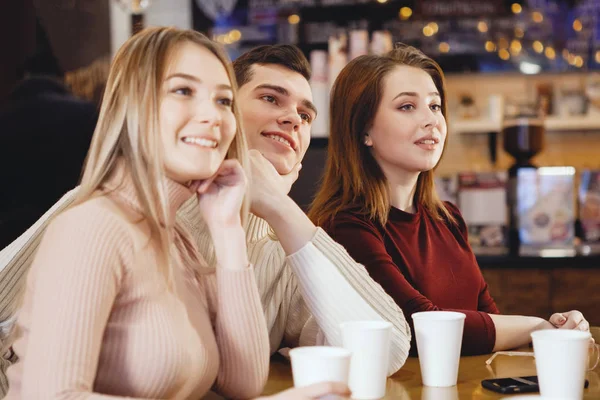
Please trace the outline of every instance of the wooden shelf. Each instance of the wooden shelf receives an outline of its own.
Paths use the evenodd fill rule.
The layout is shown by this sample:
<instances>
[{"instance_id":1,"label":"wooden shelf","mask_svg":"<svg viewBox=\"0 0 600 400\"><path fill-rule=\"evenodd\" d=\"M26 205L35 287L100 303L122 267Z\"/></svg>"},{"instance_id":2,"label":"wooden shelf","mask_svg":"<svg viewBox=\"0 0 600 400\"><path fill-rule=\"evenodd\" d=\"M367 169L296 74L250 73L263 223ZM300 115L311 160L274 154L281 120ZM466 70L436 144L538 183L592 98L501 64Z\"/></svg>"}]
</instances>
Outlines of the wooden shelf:
<instances>
[{"instance_id":1,"label":"wooden shelf","mask_svg":"<svg viewBox=\"0 0 600 400\"><path fill-rule=\"evenodd\" d=\"M600 115L586 115L579 117L558 117L554 116L548 117L543 121L547 131L600 131ZM501 131L501 122L494 121L487 119L474 119L472 120L451 120L449 127L450 132L462 134L471 134L497 132Z\"/></svg>"}]
</instances>

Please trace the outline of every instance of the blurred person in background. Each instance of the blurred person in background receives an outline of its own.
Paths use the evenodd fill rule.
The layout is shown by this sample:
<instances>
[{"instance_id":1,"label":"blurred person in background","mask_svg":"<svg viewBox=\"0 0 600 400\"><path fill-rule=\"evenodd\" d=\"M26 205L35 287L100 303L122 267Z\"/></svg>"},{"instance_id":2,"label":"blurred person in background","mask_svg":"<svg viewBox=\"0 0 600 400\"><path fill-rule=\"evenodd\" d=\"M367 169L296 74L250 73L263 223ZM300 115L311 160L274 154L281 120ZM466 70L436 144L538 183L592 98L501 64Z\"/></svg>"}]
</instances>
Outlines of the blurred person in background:
<instances>
[{"instance_id":1,"label":"blurred person in background","mask_svg":"<svg viewBox=\"0 0 600 400\"><path fill-rule=\"evenodd\" d=\"M82 167L97 120L97 105L92 100L75 96L64 83L64 75L53 53L42 26L38 22L36 32L36 51L20 68L20 81L9 94L0 111L0 180L7 191L0 198L0 246L4 247L20 235L69 189L78 184ZM79 88L77 77L71 74L69 81L73 87ZM103 87L100 77L96 82L96 86Z\"/></svg>"}]
</instances>

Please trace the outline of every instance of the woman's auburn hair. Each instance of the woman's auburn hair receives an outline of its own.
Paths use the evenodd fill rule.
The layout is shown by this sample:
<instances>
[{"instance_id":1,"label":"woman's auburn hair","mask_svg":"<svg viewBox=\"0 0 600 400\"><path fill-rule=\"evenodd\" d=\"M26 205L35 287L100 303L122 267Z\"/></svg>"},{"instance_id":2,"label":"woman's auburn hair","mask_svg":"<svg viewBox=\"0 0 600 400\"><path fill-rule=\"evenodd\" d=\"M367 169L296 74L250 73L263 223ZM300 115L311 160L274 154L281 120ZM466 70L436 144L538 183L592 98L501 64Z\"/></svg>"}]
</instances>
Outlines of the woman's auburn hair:
<instances>
[{"instance_id":1,"label":"woman's auburn hair","mask_svg":"<svg viewBox=\"0 0 600 400\"><path fill-rule=\"evenodd\" d=\"M79 191L72 206L82 203L105 189L105 184L114 174L119 166L123 166L125 174L130 176L142 209L143 219L149 226L152 240L158 240L165 260L163 273L171 287L172 281L171 248L174 240L173 229L178 229L177 224L171 226L165 225L169 214L169 207L165 184L164 158L161 143L159 118L160 106L164 93L163 86L167 71L177 57L177 53L183 44L192 43L209 50L224 66L235 94L236 83L230 60L220 46L199 32L168 27L146 28L128 39L120 48L112 61L101 105L99 117L86 160ZM238 160L247 172L247 145L242 129L239 111L234 100L233 109L237 124L237 129L226 158ZM246 198L242 210L242 222L246 221L248 213L248 202ZM204 66L198 64L199 71Z\"/></svg>"},{"instance_id":2,"label":"woman's auburn hair","mask_svg":"<svg viewBox=\"0 0 600 400\"><path fill-rule=\"evenodd\" d=\"M365 134L373 124L384 90L384 80L397 66L409 66L423 70L430 75L441 97L442 114L447 118L447 101L444 75L439 65L433 60L414 47L399 43L389 52L383 55L366 55L355 58L339 74L331 90L330 107L330 125L326 166L320 187L312 203L309 216L315 224L322 225L331 222L338 212L350 209L384 226L387 222L390 210L390 192L388 182L382 170L373 156L369 147L364 144ZM415 202L426 209L434 218L455 224L457 221L437 195L434 183L434 171L437 165L433 169L419 174L415 196Z\"/></svg>"}]
</instances>

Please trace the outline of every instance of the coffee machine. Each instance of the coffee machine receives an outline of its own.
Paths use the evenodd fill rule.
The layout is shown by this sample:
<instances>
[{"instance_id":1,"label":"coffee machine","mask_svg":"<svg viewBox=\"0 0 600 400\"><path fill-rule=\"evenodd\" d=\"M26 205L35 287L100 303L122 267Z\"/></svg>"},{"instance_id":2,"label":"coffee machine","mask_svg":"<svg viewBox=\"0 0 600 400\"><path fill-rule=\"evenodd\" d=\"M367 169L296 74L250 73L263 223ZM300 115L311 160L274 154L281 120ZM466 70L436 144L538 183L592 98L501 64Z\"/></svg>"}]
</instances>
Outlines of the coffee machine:
<instances>
[{"instance_id":1,"label":"coffee machine","mask_svg":"<svg viewBox=\"0 0 600 400\"><path fill-rule=\"evenodd\" d=\"M510 255L518 255L521 243L519 234L519 230L517 206L517 186L519 170L526 169L536 169L537 167L533 164L531 159L543 149L544 145L544 136L545 132L543 119L533 115L529 116L520 116L513 118L504 120L502 127L503 149L515 159L515 163L508 169L507 201L509 220L508 247Z\"/></svg>"}]
</instances>

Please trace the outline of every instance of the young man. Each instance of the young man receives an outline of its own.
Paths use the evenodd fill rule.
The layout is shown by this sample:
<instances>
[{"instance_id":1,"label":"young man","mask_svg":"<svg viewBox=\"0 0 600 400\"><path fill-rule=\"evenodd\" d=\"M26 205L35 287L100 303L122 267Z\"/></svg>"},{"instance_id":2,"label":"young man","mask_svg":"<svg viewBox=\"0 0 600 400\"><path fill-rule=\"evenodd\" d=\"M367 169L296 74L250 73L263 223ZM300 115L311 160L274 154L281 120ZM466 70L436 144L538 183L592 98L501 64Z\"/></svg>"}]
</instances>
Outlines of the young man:
<instances>
[{"instance_id":1,"label":"young man","mask_svg":"<svg viewBox=\"0 0 600 400\"><path fill-rule=\"evenodd\" d=\"M385 320L393 323L392 344L388 374L396 372L405 362L410 344L410 330L401 310L379 285L370 278L364 267L353 260L341 245L337 244L322 230L316 227L287 194L297 177L301 161L309 145L311 124L317 114L309 85L310 67L301 50L289 45L260 46L239 57L233 64L239 88L236 100L240 108L249 145L252 170L250 196L252 213L246 230L249 258L254 267L270 334L272 353L283 347L316 344L342 345L339 323L351 320ZM9 327L17 311L17 301L29 266L49 218L67 207L75 196L71 190L24 234L0 253L0 321ZM192 232L203 254L210 254L211 240L200 218L195 201L189 201L178 213L179 221ZM8 350L9 341L5 340L1 349ZM212 266L214 257L207 260Z\"/></svg>"}]
</instances>

